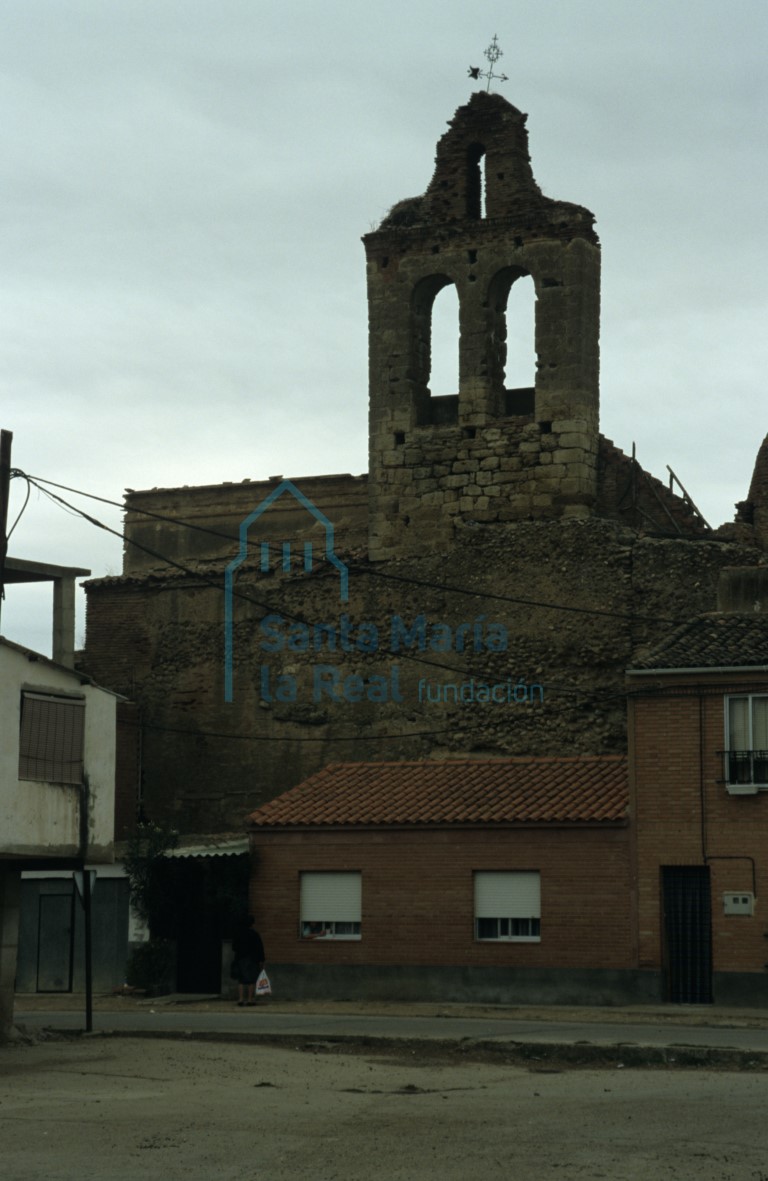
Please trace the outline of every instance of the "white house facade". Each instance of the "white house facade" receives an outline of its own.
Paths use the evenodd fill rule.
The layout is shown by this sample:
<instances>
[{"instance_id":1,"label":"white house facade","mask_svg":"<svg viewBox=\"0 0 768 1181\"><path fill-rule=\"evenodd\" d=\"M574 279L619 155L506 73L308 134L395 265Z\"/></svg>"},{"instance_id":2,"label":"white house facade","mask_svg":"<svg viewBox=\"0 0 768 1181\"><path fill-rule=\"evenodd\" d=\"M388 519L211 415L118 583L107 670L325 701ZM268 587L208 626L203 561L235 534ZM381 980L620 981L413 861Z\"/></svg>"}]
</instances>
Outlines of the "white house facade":
<instances>
[{"instance_id":1,"label":"white house facade","mask_svg":"<svg viewBox=\"0 0 768 1181\"><path fill-rule=\"evenodd\" d=\"M20 879L23 870L72 870L113 862L114 845L116 730L116 695L94 685L90 678L0 637L0 1037L11 1026L18 943Z\"/></svg>"}]
</instances>

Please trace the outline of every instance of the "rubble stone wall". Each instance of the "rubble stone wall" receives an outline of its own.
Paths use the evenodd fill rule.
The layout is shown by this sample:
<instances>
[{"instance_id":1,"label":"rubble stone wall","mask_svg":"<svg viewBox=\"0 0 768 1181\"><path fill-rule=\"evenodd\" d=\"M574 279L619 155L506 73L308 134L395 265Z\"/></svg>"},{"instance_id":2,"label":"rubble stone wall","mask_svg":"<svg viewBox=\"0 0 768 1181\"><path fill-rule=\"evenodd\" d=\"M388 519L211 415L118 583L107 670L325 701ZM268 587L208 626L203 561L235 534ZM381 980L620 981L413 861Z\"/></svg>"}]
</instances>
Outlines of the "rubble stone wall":
<instances>
[{"instance_id":1,"label":"rubble stone wall","mask_svg":"<svg viewBox=\"0 0 768 1181\"><path fill-rule=\"evenodd\" d=\"M232 702L225 701L224 585L222 564L204 563L205 577L168 568L164 572L94 581L88 587L87 668L98 682L135 700L141 711L145 809L150 820L171 819L187 832L235 831L247 813L330 762L478 756L600 754L626 749L624 672L636 652L696 612L715 609L720 568L754 561L754 549L720 541L644 537L613 522L592 519L461 526L451 551L376 563L349 553L349 598L341 602L338 570L326 564L307 573L242 565L235 582L232 658Z\"/></svg>"},{"instance_id":2,"label":"rubble stone wall","mask_svg":"<svg viewBox=\"0 0 768 1181\"><path fill-rule=\"evenodd\" d=\"M596 499L599 393L599 245L588 209L544 197L532 177L524 115L498 96L478 94L456 114L437 149L435 176L423 197L397 204L378 230L365 236L368 273L370 428L370 556L376 559L447 543L461 520L501 521L588 514ZM527 400L506 387L506 304L513 283L529 275L535 284L535 387ZM431 397L431 314L435 296L447 285L455 285L459 303L459 387L454 397ZM484 185L485 208L478 194Z\"/></svg>"}]
</instances>

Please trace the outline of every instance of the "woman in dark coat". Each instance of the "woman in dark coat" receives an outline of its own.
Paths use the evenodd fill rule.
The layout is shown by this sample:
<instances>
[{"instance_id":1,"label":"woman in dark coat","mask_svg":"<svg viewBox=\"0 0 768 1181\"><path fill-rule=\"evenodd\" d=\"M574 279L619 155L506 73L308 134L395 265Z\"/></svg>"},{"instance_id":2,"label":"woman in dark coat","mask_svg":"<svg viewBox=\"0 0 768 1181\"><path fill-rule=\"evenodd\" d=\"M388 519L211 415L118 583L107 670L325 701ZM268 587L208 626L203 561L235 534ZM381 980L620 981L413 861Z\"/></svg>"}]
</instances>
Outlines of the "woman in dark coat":
<instances>
[{"instance_id":1,"label":"woman in dark coat","mask_svg":"<svg viewBox=\"0 0 768 1181\"><path fill-rule=\"evenodd\" d=\"M233 948L235 976L238 982L238 1006L255 1004L254 993L256 981L265 964L265 953L263 943L259 934L255 929L255 918L249 915L247 922L238 932L233 941Z\"/></svg>"}]
</instances>

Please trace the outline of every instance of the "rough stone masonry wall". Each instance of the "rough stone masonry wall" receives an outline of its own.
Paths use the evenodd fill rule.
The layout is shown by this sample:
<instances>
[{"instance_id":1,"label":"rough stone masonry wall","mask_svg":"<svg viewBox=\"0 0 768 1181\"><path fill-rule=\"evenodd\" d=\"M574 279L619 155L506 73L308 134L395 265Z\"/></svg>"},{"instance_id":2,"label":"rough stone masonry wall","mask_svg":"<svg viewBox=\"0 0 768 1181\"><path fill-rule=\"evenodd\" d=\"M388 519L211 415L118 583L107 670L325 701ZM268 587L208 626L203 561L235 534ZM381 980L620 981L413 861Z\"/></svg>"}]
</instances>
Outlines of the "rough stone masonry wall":
<instances>
[{"instance_id":1,"label":"rough stone masonry wall","mask_svg":"<svg viewBox=\"0 0 768 1181\"><path fill-rule=\"evenodd\" d=\"M338 572L320 563L310 573L262 571L250 555L237 571L233 637L233 701L224 700L224 569L237 552L238 526L276 482L130 494L127 523L132 536L155 553L126 554L126 576L89 584L87 669L99 683L133 698L141 708L145 810L150 819L170 818L185 832L238 829L247 813L332 761L491 755L562 755L624 751L626 742L624 672L638 649L699 611L714 610L720 568L753 563L758 505L750 505L729 540L643 537L662 530L697 532L685 505L647 481L626 512L627 481L638 472L617 450L598 442L599 248L589 210L542 197L530 170L524 116L499 97L480 94L459 110L438 147L436 173L424 196L397 205L380 229L366 237L370 322L370 464L368 482L345 476L298 483L337 526L337 553L351 564L349 602L340 603ZM530 274L536 290L536 374L533 412L511 413L505 385L505 315L510 286ZM460 387L448 413L430 397L430 318L434 297L448 283L455 284L460 301ZM283 501L268 523L268 540L314 539L315 526ZM479 149L484 149L487 209L479 208ZM393 618L415 641L393 645ZM500 697L477 697L476 685L499 688ZM493 629L504 628L504 646L488 644ZM190 522L216 529L213 535L189 530ZM142 509L183 522L142 518Z\"/></svg>"},{"instance_id":2,"label":"rough stone masonry wall","mask_svg":"<svg viewBox=\"0 0 768 1181\"><path fill-rule=\"evenodd\" d=\"M337 573L321 568L310 574L262 573L252 565L240 570L236 599L234 641L234 700L225 703L222 563L201 563L206 578L174 572L91 582L88 595L87 671L100 683L133 698L141 708L145 812L153 820L168 818L185 832L237 830L247 813L330 762L463 756L597 754L623 751L626 743L624 673L637 649L697 612L715 608L720 567L753 562L755 550L719 541L645 538L615 523L592 520L516 522L492 527L464 524L451 550L374 564L351 556L349 604L340 603ZM350 643L306 649L287 642L288 629L301 621L340 628L340 616L348 615ZM392 617L399 617L410 632L424 616L426 644L392 650ZM266 651L261 622L269 613L283 620L270 633L284 641L279 651ZM362 652L355 643L363 623L378 627L377 649ZM504 625L508 643L498 652L485 645L491 623ZM478 685L502 685L500 702L479 700ZM280 686L293 682L296 700L280 699Z\"/></svg>"},{"instance_id":3,"label":"rough stone masonry wall","mask_svg":"<svg viewBox=\"0 0 768 1181\"><path fill-rule=\"evenodd\" d=\"M397 508L407 529L414 531L431 524L431 539L444 536L443 526L447 518L454 524L507 522L561 516L565 494L576 493L585 469L585 438L577 423L553 422L551 431L542 429L542 423L516 420L491 426L469 438L460 427L415 431L401 449L388 456L393 468L400 466L402 475ZM705 536L708 528L681 496L677 496L601 435L599 442L595 514L644 530L667 535Z\"/></svg>"},{"instance_id":4,"label":"rough stone masonry wall","mask_svg":"<svg viewBox=\"0 0 768 1181\"><path fill-rule=\"evenodd\" d=\"M559 515L558 494L571 486L576 492L585 462L579 446L583 436L577 431L580 424L554 423L563 433L543 433L539 422L514 420L479 429L470 436L461 427L428 429L412 432L408 440L387 455L387 470L382 474L404 527L414 533L427 528L434 539L433 529L443 536L452 520L498 522ZM575 428L571 434L564 433L569 427Z\"/></svg>"},{"instance_id":5,"label":"rough stone masonry wall","mask_svg":"<svg viewBox=\"0 0 768 1181\"><path fill-rule=\"evenodd\" d=\"M498 96L477 94L458 111L437 148L435 174L424 196L397 204L379 229L365 236L368 271L370 428L370 557L378 559L448 544L460 520L506 521L531 517L586 516L595 504L597 480L600 256L593 215L583 207L543 197L530 168L524 115ZM512 284L529 275L535 287L535 390L533 407L514 405L514 392L506 389L506 306ZM459 300L459 387L453 399L431 397L431 314L436 295L447 285L454 285ZM485 208L479 194L485 184Z\"/></svg>"},{"instance_id":6,"label":"rough stone masonry wall","mask_svg":"<svg viewBox=\"0 0 768 1181\"><path fill-rule=\"evenodd\" d=\"M507 227L482 226L460 243L442 247L439 259L408 244L407 257L394 257L394 247L368 241L369 249L388 250L387 279L383 279L379 260L369 261L370 336L370 554L375 559L430 545L449 544L458 519L509 520L588 513L596 499L598 428L598 348L599 258L596 246L578 240L564 248L553 243L510 246ZM408 292L427 282L436 269L457 287L461 306L460 381L453 424L435 421L445 400L429 396L427 368L421 375L412 355L415 344ZM503 346L505 295L491 293L504 271L507 290L515 274L533 274L536 282L536 370L533 413L509 413L502 360L490 354Z\"/></svg>"},{"instance_id":7,"label":"rough stone masonry wall","mask_svg":"<svg viewBox=\"0 0 768 1181\"><path fill-rule=\"evenodd\" d=\"M621 522L643 531L669 535L705 536L711 532L707 524L688 502L642 468L635 458L628 456L609 439L600 436L598 459L598 492L594 511L596 515ZM752 539L745 534L743 539L748 542Z\"/></svg>"},{"instance_id":8,"label":"rough stone masonry wall","mask_svg":"<svg viewBox=\"0 0 768 1181\"><path fill-rule=\"evenodd\" d=\"M275 476L265 481L246 480L215 485L127 491L123 574L130 575L167 568L170 560L185 565L199 561L228 561L237 554L240 523L282 482L283 476ZM350 552L366 544L368 507L366 475L356 476L343 474L297 478L295 482L305 496L326 513L333 523L338 546ZM287 493L276 501L259 525L259 537L276 545L289 538L295 543L319 538L322 546L324 536L322 527Z\"/></svg>"},{"instance_id":9,"label":"rough stone masonry wall","mask_svg":"<svg viewBox=\"0 0 768 1181\"><path fill-rule=\"evenodd\" d=\"M738 512L736 520L740 524L746 524L753 530L756 539L763 549L768 549L768 436L766 436L759 449L748 494L747 500L737 505Z\"/></svg>"}]
</instances>

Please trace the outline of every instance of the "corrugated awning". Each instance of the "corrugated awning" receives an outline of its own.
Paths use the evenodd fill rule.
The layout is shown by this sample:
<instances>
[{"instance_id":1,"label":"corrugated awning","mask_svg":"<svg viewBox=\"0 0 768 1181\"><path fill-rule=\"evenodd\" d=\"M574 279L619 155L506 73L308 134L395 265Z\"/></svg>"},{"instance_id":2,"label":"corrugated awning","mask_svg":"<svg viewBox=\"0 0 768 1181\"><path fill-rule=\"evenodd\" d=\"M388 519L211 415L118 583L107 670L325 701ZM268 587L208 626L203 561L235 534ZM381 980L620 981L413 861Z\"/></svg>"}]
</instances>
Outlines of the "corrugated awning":
<instances>
[{"instance_id":1,"label":"corrugated awning","mask_svg":"<svg viewBox=\"0 0 768 1181\"><path fill-rule=\"evenodd\" d=\"M188 858L243 855L249 852L249 842L247 837L216 840L191 844L180 843L176 848L166 851L165 856L172 858Z\"/></svg>"}]
</instances>

